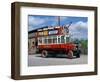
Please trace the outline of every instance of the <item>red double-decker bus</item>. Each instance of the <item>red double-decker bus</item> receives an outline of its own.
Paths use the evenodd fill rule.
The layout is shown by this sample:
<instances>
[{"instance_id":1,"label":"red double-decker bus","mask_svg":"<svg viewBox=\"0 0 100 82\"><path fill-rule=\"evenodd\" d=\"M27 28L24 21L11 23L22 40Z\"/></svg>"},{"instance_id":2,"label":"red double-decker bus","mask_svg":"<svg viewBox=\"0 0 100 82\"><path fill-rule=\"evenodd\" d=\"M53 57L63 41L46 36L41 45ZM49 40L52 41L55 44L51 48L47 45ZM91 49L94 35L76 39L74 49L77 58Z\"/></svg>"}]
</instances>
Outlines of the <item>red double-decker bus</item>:
<instances>
[{"instance_id":1,"label":"red double-decker bus","mask_svg":"<svg viewBox=\"0 0 100 82\"><path fill-rule=\"evenodd\" d=\"M55 54L58 53L65 53L66 54L68 58L73 58L75 47L76 49L76 44L73 43L73 41L72 43L70 38L71 36L69 33L69 27L71 24L67 25L69 26L61 26L52 27L42 28L37 30L37 39L36 37L37 47L38 49L41 54L42 57L48 57L49 53L50 54L53 56L57 55Z\"/></svg>"},{"instance_id":2,"label":"red double-decker bus","mask_svg":"<svg viewBox=\"0 0 100 82\"><path fill-rule=\"evenodd\" d=\"M68 58L73 58L74 52L79 56L80 53L79 52L78 47L75 43L71 41L71 36L69 32L69 28L72 23L72 22L68 25L66 25L60 26L60 17L58 17L58 26L48 26L36 29L30 32L30 33L34 33L30 35L32 35L33 38L34 36L34 40L36 48L41 54L42 57L48 57L49 53L50 54L53 56L57 55L55 54L58 53L64 53L66 54Z\"/></svg>"}]
</instances>

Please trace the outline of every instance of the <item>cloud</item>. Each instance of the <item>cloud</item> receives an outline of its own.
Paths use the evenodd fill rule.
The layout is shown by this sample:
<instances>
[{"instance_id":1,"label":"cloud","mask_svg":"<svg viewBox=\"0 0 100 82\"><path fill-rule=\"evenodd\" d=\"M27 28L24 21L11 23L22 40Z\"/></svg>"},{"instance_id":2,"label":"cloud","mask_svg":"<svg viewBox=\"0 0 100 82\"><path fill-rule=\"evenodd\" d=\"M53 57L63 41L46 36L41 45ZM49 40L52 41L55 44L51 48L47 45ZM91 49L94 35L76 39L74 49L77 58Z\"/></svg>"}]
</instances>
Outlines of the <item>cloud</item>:
<instances>
[{"instance_id":1,"label":"cloud","mask_svg":"<svg viewBox=\"0 0 100 82\"><path fill-rule=\"evenodd\" d=\"M83 30L87 30L87 25L88 27L87 22L79 21L75 23L70 26L70 29L73 30L80 30L78 31Z\"/></svg>"},{"instance_id":2,"label":"cloud","mask_svg":"<svg viewBox=\"0 0 100 82\"><path fill-rule=\"evenodd\" d=\"M32 26L29 26L28 29L28 31L30 31L34 29Z\"/></svg>"},{"instance_id":3,"label":"cloud","mask_svg":"<svg viewBox=\"0 0 100 82\"><path fill-rule=\"evenodd\" d=\"M77 29L77 30L81 31L82 30L86 30L87 28L87 23L85 22L80 21L76 23L75 26Z\"/></svg>"},{"instance_id":4,"label":"cloud","mask_svg":"<svg viewBox=\"0 0 100 82\"><path fill-rule=\"evenodd\" d=\"M43 18L31 16L29 16L28 20L29 18L28 23L29 23L28 27L28 31L30 31L34 29L39 28L40 24L42 26L46 26L43 24L47 24L46 23L48 19L49 18Z\"/></svg>"},{"instance_id":5,"label":"cloud","mask_svg":"<svg viewBox=\"0 0 100 82\"><path fill-rule=\"evenodd\" d=\"M69 29L70 29L70 33L72 34L72 38L85 39L87 39L88 35L88 26L87 22L79 21L71 25Z\"/></svg>"},{"instance_id":6,"label":"cloud","mask_svg":"<svg viewBox=\"0 0 100 82\"><path fill-rule=\"evenodd\" d=\"M50 17L47 16L47 17L40 16L42 17L38 16L37 17L35 16L29 16L28 20L29 19L28 21L29 23L28 27L29 25L29 31L34 29L37 28L45 26L55 26L57 23L57 18L52 16Z\"/></svg>"},{"instance_id":7,"label":"cloud","mask_svg":"<svg viewBox=\"0 0 100 82\"><path fill-rule=\"evenodd\" d=\"M42 24L46 22L46 20L38 17L29 16L29 26L36 26Z\"/></svg>"}]
</instances>

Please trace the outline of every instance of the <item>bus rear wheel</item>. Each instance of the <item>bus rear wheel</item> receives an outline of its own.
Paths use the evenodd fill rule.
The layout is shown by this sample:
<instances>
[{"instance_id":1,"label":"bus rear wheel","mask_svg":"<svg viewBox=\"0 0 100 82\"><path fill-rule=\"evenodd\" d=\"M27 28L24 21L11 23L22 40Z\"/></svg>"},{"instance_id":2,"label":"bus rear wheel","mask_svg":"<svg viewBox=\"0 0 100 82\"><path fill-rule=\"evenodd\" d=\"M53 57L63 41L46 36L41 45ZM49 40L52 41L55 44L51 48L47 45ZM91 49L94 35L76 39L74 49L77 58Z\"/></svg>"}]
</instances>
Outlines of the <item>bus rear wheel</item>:
<instances>
[{"instance_id":1,"label":"bus rear wheel","mask_svg":"<svg viewBox=\"0 0 100 82\"><path fill-rule=\"evenodd\" d=\"M73 57L73 51L71 50L69 51L68 52L68 58L72 59Z\"/></svg>"},{"instance_id":2,"label":"bus rear wheel","mask_svg":"<svg viewBox=\"0 0 100 82\"><path fill-rule=\"evenodd\" d=\"M44 50L43 50L41 55L44 59L45 58L48 56L48 51Z\"/></svg>"}]
</instances>

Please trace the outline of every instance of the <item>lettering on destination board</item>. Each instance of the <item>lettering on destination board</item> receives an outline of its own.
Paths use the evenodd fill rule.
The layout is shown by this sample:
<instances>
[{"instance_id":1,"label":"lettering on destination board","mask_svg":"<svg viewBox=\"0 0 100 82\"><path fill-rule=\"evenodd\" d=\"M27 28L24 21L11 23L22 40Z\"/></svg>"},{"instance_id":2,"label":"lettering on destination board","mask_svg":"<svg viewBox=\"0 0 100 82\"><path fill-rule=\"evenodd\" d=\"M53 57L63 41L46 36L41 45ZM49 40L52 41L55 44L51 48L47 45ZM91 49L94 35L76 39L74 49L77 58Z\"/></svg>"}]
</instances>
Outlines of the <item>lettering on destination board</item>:
<instances>
[{"instance_id":1,"label":"lettering on destination board","mask_svg":"<svg viewBox=\"0 0 100 82\"><path fill-rule=\"evenodd\" d=\"M58 30L52 30L54 31L49 31L49 35L53 34L57 34L58 32Z\"/></svg>"}]
</instances>

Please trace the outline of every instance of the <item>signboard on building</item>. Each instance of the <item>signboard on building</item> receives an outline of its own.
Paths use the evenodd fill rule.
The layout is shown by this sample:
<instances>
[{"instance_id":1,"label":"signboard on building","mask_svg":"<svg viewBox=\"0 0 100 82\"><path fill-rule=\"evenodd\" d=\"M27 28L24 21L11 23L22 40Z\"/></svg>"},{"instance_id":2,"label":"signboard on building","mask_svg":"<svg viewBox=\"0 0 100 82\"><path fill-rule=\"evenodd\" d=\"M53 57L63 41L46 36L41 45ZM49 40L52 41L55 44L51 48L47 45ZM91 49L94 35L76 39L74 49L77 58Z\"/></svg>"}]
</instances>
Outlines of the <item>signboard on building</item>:
<instances>
[{"instance_id":1,"label":"signboard on building","mask_svg":"<svg viewBox=\"0 0 100 82\"><path fill-rule=\"evenodd\" d=\"M48 31L45 31L43 32L46 37L48 35Z\"/></svg>"},{"instance_id":2,"label":"signboard on building","mask_svg":"<svg viewBox=\"0 0 100 82\"><path fill-rule=\"evenodd\" d=\"M38 32L38 35L41 36L43 35L43 32Z\"/></svg>"}]
</instances>

